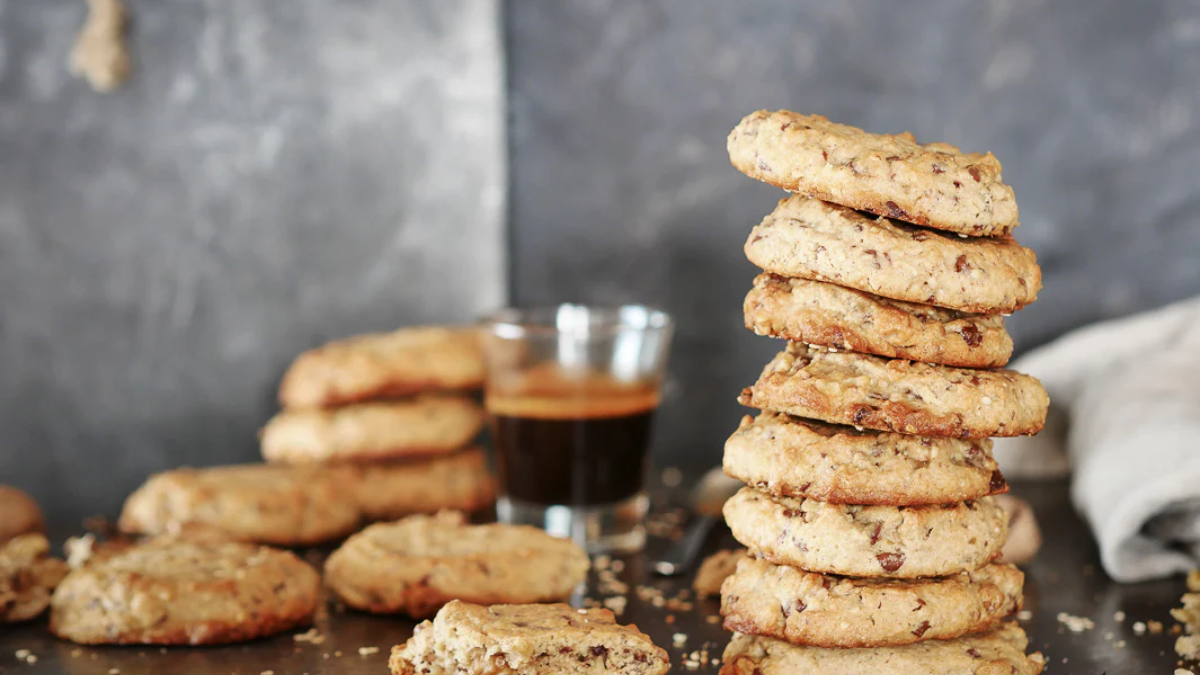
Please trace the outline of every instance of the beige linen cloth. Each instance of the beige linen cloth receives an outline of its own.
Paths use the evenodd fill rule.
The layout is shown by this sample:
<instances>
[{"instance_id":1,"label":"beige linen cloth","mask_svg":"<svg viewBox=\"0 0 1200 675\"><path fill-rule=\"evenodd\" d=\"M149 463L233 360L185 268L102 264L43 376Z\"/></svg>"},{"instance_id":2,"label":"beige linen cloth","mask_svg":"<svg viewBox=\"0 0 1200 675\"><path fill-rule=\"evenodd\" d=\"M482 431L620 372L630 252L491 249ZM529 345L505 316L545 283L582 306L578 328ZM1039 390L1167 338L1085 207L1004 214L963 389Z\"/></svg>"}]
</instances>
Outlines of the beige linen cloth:
<instances>
[{"instance_id":1,"label":"beige linen cloth","mask_svg":"<svg viewBox=\"0 0 1200 675\"><path fill-rule=\"evenodd\" d=\"M1009 367L1039 377L1051 396L1051 414L1041 435L1030 438L996 439L996 456L1007 476L1014 478L1051 477L1072 474L1071 500L1093 529L1107 573L1118 582L1134 582L1161 577L1200 567L1200 297L1143 314L1082 328L1013 362Z\"/></svg>"}]
</instances>

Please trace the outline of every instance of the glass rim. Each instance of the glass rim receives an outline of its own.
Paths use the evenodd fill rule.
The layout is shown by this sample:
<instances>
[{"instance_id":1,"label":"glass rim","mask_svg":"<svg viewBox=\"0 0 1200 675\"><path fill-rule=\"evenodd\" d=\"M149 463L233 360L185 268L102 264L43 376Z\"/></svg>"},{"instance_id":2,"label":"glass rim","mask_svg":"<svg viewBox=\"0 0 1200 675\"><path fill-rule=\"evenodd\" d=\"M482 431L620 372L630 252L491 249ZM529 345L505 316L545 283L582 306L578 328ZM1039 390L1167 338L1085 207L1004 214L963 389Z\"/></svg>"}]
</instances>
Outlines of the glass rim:
<instances>
[{"instance_id":1,"label":"glass rim","mask_svg":"<svg viewBox=\"0 0 1200 675\"><path fill-rule=\"evenodd\" d=\"M673 328L674 320L666 311L650 306L638 304L606 305L591 305L579 303L564 303L556 305L546 305L523 308L519 307L503 308L481 316L476 324L498 337L510 339L534 335L613 335L629 331L646 332L659 332ZM561 321L564 312L579 318L570 322Z\"/></svg>"}]
</instances>

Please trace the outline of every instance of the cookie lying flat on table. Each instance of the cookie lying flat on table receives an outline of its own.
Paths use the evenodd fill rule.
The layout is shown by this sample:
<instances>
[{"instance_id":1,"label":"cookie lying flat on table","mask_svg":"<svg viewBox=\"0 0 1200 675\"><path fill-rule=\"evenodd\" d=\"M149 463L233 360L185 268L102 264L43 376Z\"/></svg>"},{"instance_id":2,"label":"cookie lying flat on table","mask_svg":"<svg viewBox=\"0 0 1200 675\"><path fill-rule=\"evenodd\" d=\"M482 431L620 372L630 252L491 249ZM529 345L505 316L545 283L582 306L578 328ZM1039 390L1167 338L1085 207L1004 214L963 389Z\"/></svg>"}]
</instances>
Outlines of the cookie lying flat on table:
<instances>
[{"instance_id":1,"label":"cookie lying flat on table","mask_svg":"<svg viewBox=\"0 0 1200 675\"><path fill-rule=\"evenodd\" d=\"M1040 653L1024 654L1029 642L1026 633L1015 623L1009 623L989 632L947 640L932 640L902 647L889 647L846 649L799 646L771 638L735 634L725 651L720 675L863 675L873 673L886 673L890 675L1039 675L1045 666L1045 659Z\"/></svg>"},{"instance_id":2,"label":"cookie lying flat on table","mask_svg":"<svg viewBox=\"0 0 1200 675\"><path fill-rule=\"evenodd\" d=\"M479 604L522 604L565 600L586 578L590 562L584 550L570 540L556 538L534 527L501 524L469 525L461 513L444 512L434 516L413 516L397 522L373 525L350 537L325 563L325 583L350 607L377 613L400 613L419 618L429 616L453 598Z\"/></svg>"},{"instance_id":3,"label":"cookie lying flat on table","mask_svg":"<svg viewBox=\"0 0 1200 675\"><path fill-rule=\"evenodd\" d=\"M248 464L195 469L185 468L155 474L127 499L117 525L122 532L134 534L155 534L174 533L189 525L204 526L224 533L233 539L285 546L304 546L341 538L358 529L360 512L350 485L322 468Z\"/></svg>"},{"instance_id":4,"label":"cookie lying flat on table","mask_svg":"<svg viewBox=\"0 0 1200 675\"><path fill-rule=\"evenodd\" d=\"M693 584L693 589L698 598L713 597L720 594L722 584L735 570L739 562L747 556L747 549L730 549L718 551L703 560L697 571Z\"/></svg>"},{"instance_id":5,"label":"cookie lying flat on table","mask_svg":"<svg viewBox=\"0 0 1200 675\"><path fill-rule=\"evenodd\" d=\"M20 535L0 545L0 623L13 623L30 620L38 616L49 606L52 592L67 573L68 569L64 561L48 557L49 543L45 536L39 533L29 533Z\"/></svg>"},{"instance_id":6,"label":"cookie lying flat on table","mask_svg":"<svg viewBox=\"0 0 1200 675\"><path fill-rule=\"evenodd\" d=\"M484 381L484 366L477 332L471 328L418 327L402 329L393 332L362 335L335 341L301 354L292 364L283 377L279 391L280 404L290 408L330 407L373 399L406 396L431 391L479 389Z\"/></svg>"},{"instance_id":7,"label":"cookie lying flat on table","mask_svg":"<svg viewBox=\"0 0 1200 675\"><path fill-rule=\"evenodd\" d=\"M765 273L758 276L744 302L745 326L758 334L837 349L960 367L991 368L1006 365L1014 345L1000 315L970 314L943 308L893 300L828 283Z\"/></svg>"},{"instance_id":8,"label":"cookie lying flat on table","mask_svg":"<svg viewBox=\"0 0 1200 675\"><path fill-rule=\"evenodd\" d=\"M900 646L925 640L953 638L990 629L1021 608L1024 575L1012 565L993 565L947 577L908 580L852 578L822 575L745 556L722 589L722 613L726 630L775 638L801 645L848 648Z\"/></svg>"},{"instance_id":9,"label":"cookie lying flat on table","mask_svg":"<svg viewBox=\"0 0 1200 675\"><path fill-rule=\"evenodd\" d=\"M980 568L998 556L1007 533L1007 514L989 497L953 504L905 507L836 505L813 500L771 496L746 487L726 503L724 514L735 539L749 548L752 554L780 565L790 565L814 572L849 576L908 578L947 575Z\"/></svg>"},{"instance_id":10,"label":"cookie lying flat on table","mask_svg":"<svg viewBox=\"0 0 1200 675\"><path fill-rule=\"evenodd\" d=\"M0 544L19 535L32 532L43 532L45 527L43 514L35 501L28 494L16 488L0 484Z\"/></svg>"},{"instance_id":11,"label":"cookie lying flat on table","mask_svg":"<svg viewBox=\"0 0 1200 675\"><path fill-rule=\"evenodd\" d=\"M610 673L624 675L661 675L670 669L668 654L634 626L618 626L611 611L600 609L576 610L565 604L543 605L499 605L487 607L454 601L445 606L434 620L418 625L408 643L393 648L389 664L394 675L555 675L559 674L598 675Z\"/></svg>"},{"instance_id":12,"label":"cookie lying flat on table","mask_svg":"<svg viewBox=\"0 0 1200 675\"><path fill-rule=\"evenodd\" d=\"M52 603L50 630L60 638L83 644L137 644L192 645L219 644L255 639L309 624L320 601L320 578L316 571L293 554L261 546L209 539L195 540L161 537L97 559L70 573L56 591Z\"/></svg>"},{"instance_id":13,"label":"cookie lying flat on table","mask_svg":"<svg viewBox=\"0 0 1200 675\"><path fill-rule=\"evenodd\" d=\"M335 474L352 495L351 499L367 520L392 520L413 514L434 513L442 510L475 511L489 506L495 500L495 480L489 470L485 452L476 446L453 454L416 461L375 463L358 466L336 467Z\"/></svg>"},{"instance_id":14,"label":"cookie lying flat on table","mask_svg":"<svg viewBox=\"0 0 1200 675\"><path fill-rule=\"evenodd\" d=\"M1041 273L1033 251L1021 246L1009 237L994 239L975 238L967 239L890 220L868 216L853 210L795 194L779 202L778 207L753 229L743 249L749 260L764 270L778 275L823 281L893 299L981 314L1013 312L1033 302L1041 286Z\"/></svg>"},{"instance_id":15,"label":"cookie lying flat on table","mask_svg":"<svg viewBox=\"0 0 1200 675\"><path fill-rule=\"evenodd\" d=\"M1013 371L961 369L855 353L833 353L792 342L766 366L755 385L742 391L739 400L743 405L836 423L898 433L966 438L1030 435L1042 430L1049 403L1048 395L1038 379Z\"/></svg>"},{"instance_id":16,"label":"cookie lying flat on table","mask_svg":"<svg viewBox=\"0 0 1200 675\"><path fill-rule=\"evenodd\" d=\"M407 400L356 404L340 408L285 410L274 417L261 431L261 448L264 459L270 462L294 464L402 459L447 453L461 448L474 440L483 427L484 413L478 404L467 398L429 395Z\"/></svg>"},{"instance_id":17,"label":"cookie lying flat on table","mask_svg":"<svg viewBox=\"0 0 1200 675\"><path fill-rule=\"evenodd\" d=\"M1018 225L1018 208L1012 188L1003 183L1001 163L991 154L969 154L945 143L919 144L910 133L895 135L874 134L815 115L804 115L787 111L759 111L746 116L728 136L728 150L732 163L746 175L793 192L800 192L829 201L931 227L974 236L1004 235Z\"/></svg>"},{"instance_id":18,"label":"cookie lying flat on table","mask_svg":"<svg viewBox=\"0 0 1200 675\"><path fill-rule=\"evenodd\" d=\"M723 464L726 474L772 495L802 497L842 504L920 505L957 502L1005 492L1009 489L992 455L991 440L920 436L855 429L851 426L835 425L779 413L765 412L754 418L746 416L736 432L726 441Z\"/></svg>"}]
</instances>

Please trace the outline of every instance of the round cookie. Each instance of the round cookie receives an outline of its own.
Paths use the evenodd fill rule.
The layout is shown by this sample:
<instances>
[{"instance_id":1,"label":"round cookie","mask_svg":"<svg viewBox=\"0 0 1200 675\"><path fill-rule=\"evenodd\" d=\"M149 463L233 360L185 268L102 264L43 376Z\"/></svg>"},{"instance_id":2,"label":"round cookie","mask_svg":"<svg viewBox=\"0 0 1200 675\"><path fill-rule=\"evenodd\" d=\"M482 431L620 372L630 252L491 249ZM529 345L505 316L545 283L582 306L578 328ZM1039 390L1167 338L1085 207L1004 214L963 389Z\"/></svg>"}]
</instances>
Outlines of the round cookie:
<instances>
[{"instance_id":1,"label":"round cookie","mask_svg":"<svg viewBox=\"0 0 1200 675\"><path fill-rule=\"evenodd\" d=\"M966 438L985 438L993 436L1033 435L1042 429L1049 404L1048 394L1037 379L1014 371L961 369L855 353L827 351L792 342L766 366L756 383L743 391L739 399L743 405L836 423L898 433Z\"/></svg>"},{"instance_id":2,"label":"round cookie","mask_svg":"<svg viewBox=\"0 0 1200 675\"><path fill-rule=\"evenodd\" d=\"M886 647L846 649L799 646L766 637L735 634L725 651L720 675L863 675L869 673L884 673L894 675L1039 675L1045 666L1045 659L1040 653L1024 654L1029 642L1026 634L1014 621L988 632L947 640L930 640L902 647Z\"/></svg>"},{"instance_id":3,"label":"round cookie","mask_svg":"<svg viewBox=\"0 0 1200 675\"><path fill-rule=\"evenodd\" d=\"M794 566L808 571L846 576L908 578L948 575L978 569L998 556L1007 533L1007 514L989 497L955 504L903 507L838 505L807 499L772 497L747 486L728 501L723 512L734 537L756 555L777 564Z\"/></svg>"},{"instance_id":4,"label":"round cookie","mask_svg":"<svg viewBox=\"0 0 1200 675\"><path fill-rule=\"evenodd\" d=\"M798 195L781 200L775 210L753 229L743 249L749 260L764 270L778 275L823 281L897 300L943 307L978 314L1011 313L1034 301L1041 286L1041 273L1034 252L1017 244L1012 238L962 238L881 218L874 218L854 210Z\"/></svg>"},{"instance_id":5,"label":"round cookie","mask_svg":"<svg viewBox=\"0 0 1200 675\"><path fill-rule=\"evenodd\" d=\"M288 409L276 415L261 431L261 451L266 461L291 464L322 463L345 461L371 461L408 458L447 453L461 448L472 441L482 429L484 417L481 407L470 399L445 396L422 396L409 400L365 403L330 409Z\"/></svg>"},{"instance_id":6,"label":"round cookie","mask_svg":"<svg viewBox=\"0 0 1200 675\"><path fill-rule=\"evenodd\" d=\"M40 533L26 533L13 538L6 543L0 544L0 623L13 623L30 620L41 614L50 604L51 594L67 573L67 566L64 561L48 557L49 543L45 536Z\"/></svg>"},{"instance_id":7,"label":"round cookie","mask_svg":"<svg viewBox=\"0 0 1200 675\"><path fill-rule=\"evenodd\" d=\"M495 481L489 470L485 451L476 447L450 455L436 457L421 461L381 463L340 468L343 478L364 517L369 520L392 520L412 514L433 513L442 510L476 511L489 505L495 500Z\"/></svg>"},{"instance_id":8,"label":"round cookie","mask_svg":"<svg viewBox=\"0 0 1200 675\"><path fill-rule=\"evenodd\" d=\"M745 325L757 334L838 349L961 367L992 368L1006 365L1014 345L1000 315L969 314L943 308L892 300L860 291L823 282L764 273L758 276L744 302Z\"/></svg>"},{"instance_id":9,"label":"round cookie","mask_svg":"<svg viewBox=\"0 0 1200 675\"><path fill-rule=\"evenodd\" d=\"M45 527L43 514L35 501L26 493L16 488L5 485L0 485L0 544L19 535L32 532L43 532Z\"/></svg>"},{"instance_id":10,"label":"round cookie","mask_svg":"<svg viewBox=\"0 0 1200 675\"><path fill-rule=\"evenodd\" d=\"M256 545L211 539L187 539L160 537L91 562L69 574L53 596L50 629L58 637L82 644L131 644L198 645L230 643L264 637L310 623L320 601L320 578L315 570L291 553Z\"/></svg>"},{"instance_id":11,"label":"round cookie","mask_svg":"<svg viewBox=\"0 0 1200 675\"><path fill-rule=\"evenodd\" d=\"M944 143L919 144L910 133L895 135L872 134L851 126L835 123L820 115L804 115L787 111L759 111L746 116L728 136L728 151L733 165L748 176L794 192L804 193L824 200L934 228L975 236L1005 235L1018 225L1018 208L1012 188L1003 182L1001 163L991 154L962 153L958 148Z\"/></svg>"},{"instance_id":12,"label":"round cookie","mask_svg":"<svg viewBox=\"0 0 1200 675\"><path fill-rule=\"evenodd\" d=\"M429 616L453 598L484 605L540 603L567 599L578 584L585 582L590 563L584 550L572 541L555 538L537 528L505 524L469 525L461 513L446 511L433 516L411 516L400 521L373 525L352 536L330 556L325 566L325 582L348 606L376 613L400 613L419 618Z\"/></svg>"},{"instance_id":13,"label":"round cookie","mask_svg":"<svg viewBox=\"0 0 1200 675\"><path fill-rule=\"evenodd\" d=\"M1008 487L991 452L991 440L919 436L863 430L847 426L829 424L778 413L764 412L754 419L746 415L738 429L725 443L723 466L727 475L776 496L806 497L831 503L893 506L950 503L1006 492Z\"/></svg>"},{"instance_id":14,"label":"round cookie","mask_svg":"<svg viewBox=\"0 0 1200 675\"><path fill-rule=\"evenodd\" d=\"M343 481L320 468L246 464L197 469L187 468L155 474L126 500L118 525L122 532L138 534L175 533L186 527L202 527L223 532L232 539L284 546L304 546L341 538L356 530L361 518L355 498Z\"/></svg>"},{"instance_id":15,"label":"round cookie","mask_svg":"<svg viewBox=\"0 0 1200 675\"><path fill-rule=\"evenodd\" d=\"M279 395L281 405L291 408L329 407L373 399L406 396L429 391L479 389L484 382L484 364L477 332L472 328L416 327L391 332L361 335L331 342L302 354L294 361L282 379Z\"/></svg>"},{"instance_id":16,"label":"round cookie","mask_svg":"<svg viewBox=\"0 0 1200 675\"><path fill-rule=\"evenodd\" d=\"M988 630L1021 608L1024 575L1013 566L995 564L948 577L907 580L850 578L818 574L745 556L722 587L722 613L726 630L775 638L799 645L846 648L900 646L931 639L948 639Z\"/></svg>"}]
</instances>

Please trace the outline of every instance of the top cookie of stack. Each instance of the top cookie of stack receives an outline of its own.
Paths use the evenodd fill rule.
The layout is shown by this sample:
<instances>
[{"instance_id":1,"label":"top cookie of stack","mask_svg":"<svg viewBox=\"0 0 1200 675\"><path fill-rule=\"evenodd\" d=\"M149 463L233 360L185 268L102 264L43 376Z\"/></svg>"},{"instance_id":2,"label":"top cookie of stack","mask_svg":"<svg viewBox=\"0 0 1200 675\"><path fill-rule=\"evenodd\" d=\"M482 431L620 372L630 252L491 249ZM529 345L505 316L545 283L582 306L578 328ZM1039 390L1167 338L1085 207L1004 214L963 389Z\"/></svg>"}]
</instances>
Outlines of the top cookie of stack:
<instances>
[{"instance_id":1,"label":"top cookie of stack","mask_svg":"<svg viewBox=\"0 0 1200 675\"><path fill-rule=\"evenodd\" d=\"M1042 283L1035 255L1010 237L1018 216L1013 190L1002 182L1000 163L990 154L966 154L947 144L918 144L911 135L875 135L816 116L760 111L745 117L728 138L732 163L745 174L793 192L750 233L744 253L763 270L743 304L747 328L790 341L738 400L764 412L756 419L746 418L726 444L725 473L750 485L728 501L723 512L735 537L751 551L721 588L725 627L743 634L726 650L723 673L793 671L796 664L873 671L898 662L988 658L1016 673L1041 672L1040 655L1025 656L1025 633L1001 622L1021 607L1023 577L1016 567L994 564L1007 533L1005 513L990 496L1009 489L992 458L989 437L1037 433L1043 425L1049 398L1037 379L1004 369L1014 346L1001 317L1034 301Z\"/></svg>"}]
</instances>

